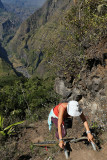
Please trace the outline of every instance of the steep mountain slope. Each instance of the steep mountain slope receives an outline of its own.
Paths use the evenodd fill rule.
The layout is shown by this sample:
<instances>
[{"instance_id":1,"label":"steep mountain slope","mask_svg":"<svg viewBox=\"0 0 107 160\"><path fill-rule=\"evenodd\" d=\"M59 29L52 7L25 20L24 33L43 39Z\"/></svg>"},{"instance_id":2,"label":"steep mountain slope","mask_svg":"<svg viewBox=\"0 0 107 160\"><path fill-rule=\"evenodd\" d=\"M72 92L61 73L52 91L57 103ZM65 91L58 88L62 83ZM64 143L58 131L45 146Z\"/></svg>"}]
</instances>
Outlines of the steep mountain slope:
<instances>
[{"instance_id":1,"label":"steep mountain slope","mask_svg":"<svg viewBox=\"0 0 107 160\"><path fill-rule=\"evenodd\" d=\"M15 5L21 7L27 6L27 7L29 6L30 7L30 6L36 6L39 7L43 5L43 3L45 2L45 0L9 0L9 1L8 0L2 0L2 1L5 4ZM31 5L29 6L29 5Z\"/></svg>"},{"instance_id":2,"label":"steep mountain slope","mask_svg":"<svg viewBox=\"0 0 107 160\"><path fill-rule=\"evenodd\" d=\"M72 152L71 150L70 158L74 160L87 160L91 159L98 160L105 160L107 156L106 150L107 148L107 29L106 25L107 21L106 7L105 0L78 0L77 5L71 5L73 1L57 0L49 0L43 7L34 14L25 22L21 26L8 46L10 58L15 65L21 61L20 65L24 64L33 76L25 83L16 82L13 87L4 86L0 95L1 99L4 98L4 104L0 99L0 108L3 108L4 116L7 112L7 118L17 121L16 117L19 119L26 116L26 123L21 125L19 128L16 128L16 134L9 137L5 143L1 136L0 139L0 159L18 159L16 160L24 159L41 160L46 159L65 160L64 152L61 152L58 146L54 148L45 149L37 147L33 145L36 142L55 139L55 128L52 128L52 132L49 132L48 127L47 120L49 112L53 106L60 102L67 102L70 100L77 100L81 99L81 106L89 124L90 129L94 136L94 139L99 148L99 152L93 151L90 145L86 146L83 142L72 144L71 146ZM79 117L74 117L72 129L67 129L67 137L81 137L85 131L83 124ZM40 119L40 122L29 124L29 119L33 122ZM43 79L34 76L36 75L40 75L45 78ZM46 122L41 120L46 118ZM4 67L0 69L3 72ZM55 89L56 93L53 93ZM5 93L7 93L5 98ZM2 64L1 60L0 64Z\"/></svg>"},{"instance_id":3,"label":"steep mountain slope","mask_svg":"<svg viewBox=\"0 0 107 160\"><path fill-rule=\"evenodd\" d=\"M95 60L95 63L89 63L81 69L80 76L74 80L71 90L71 97L62 100L67 101L73 99L73 96L82 96L82 105L83 111L88 121L91 131L93 134L95 139L94 140L99 148L99 152L93 151L91 145L88 145L83 142L76 143L72 143L71 146L72 151L70 153L70 158L74 160L90 160L90 158L96 160L105 160L107 156L107 151L106 153L107 145L107 120L106 122L107 114L107 61L106 57L104 66L98 63L98 59ZM0 147L0 159L3 160L5 156L8 159L13 159L11 160L18 159L16 160L24 159L41 160L46 159L61 160L65 160L64 151L60 151L58 145L54 147L50 147L47 149L35 146L34 143L50 140L55 140L55 129L53 125L51 133L48 129L47 119L44 121L35 122L30 124L26 120L26 123L19 127L17 135L11 137L5 143L5 148ZM66 138L70 137L80 137L85 131L82 121L79 117L73 117L73 124L72 129L68 129ZM88 55L95 53L98 55L103 52L107 53L107 40L101 42L96 46L91 47L87 49ZM65 92L63 89L62 81L64 81L63 77L59 77L59 83L56 87L63 91L63 96ZM48 114L50 110L54 105L50 104L50 109L45 113L48 119ZM90 62L94 59L90 57ZM31 87L30 94L33 89ZM36 91L34 87L34 92ZM43 114L43 112L39 115ZM44 114L43 117L44 119Z\"/></svg>"},{"instance_id":4,"label":"steep mountain slope","mask_svg":"<svg viewBox=\"0 0 107 160\"><path fill-rule=\"evenodd\" d=\"M8 85L13 83L17 78L18 80L18 78L14 70L10 64L5 61L5 60L0 57L0 87L2 87L8 84Z\"/></svg>"},{"instance_id":5,"label":"steep mountain slope","mask_svg":"<svg viewBox=\"0 0 107 160\"><path fill-rule=\"evenodd\" d=\"M2 4L1 0L0 1L0 9L5 9L3 3Z\"/></svg>"},{"instance_id":6,"label":"steep mountain slope","mask_svg":"<svg viewBox=\"0 0 107 160\"><path fill-rule=\"evenodd\" d=\"M2 2L1 1L1 0L0 1L0 15L2 14L2 12L6 11L5 10ZM0 17L0 40L2 37L2 33L1 35L2 30L1 21L2 23L1 16L0 16Z\"/></svg>"},{"instance_id":7,"label":"steep mountain slope","mask_svg":"<svg viewBox=\"0 0 107 160\"><path fill-rule=\"evenodd\" d=\"M56 1L52 0L47 0L43 7L36 12L26 21L21 25L15 36L11 42L9 46L9 49L13 49L11 51L17 55L27 66L31 67L31 70L35 70L38 66L39 64L42 60L44 53L43 53L45 49L48 50L48 48L53 48L52 44L53 45L56 41L56 43L60 43L61 38L66 35L65 31L64 26L60 24L61 20L62 19L65 11L72 1L68 0L67 1L61 0Z\"/></svg>"},{"instance_id":8,"label":"steep mountain slope","mask_svg":"<svg viewBox=\"0 0 107 160\"><path fill-rule=\"evenodd\" d=\"M86 49L95 43L98 43L99 39L106 36L106 13L102 12L103 6L103 1L98 1L87 3L86 1L82 2L79 0L75 6L72 0L56 0L58 1L52 0L47 0L43 7L36 12L28 19L22 24L16 34L12 40L9 45L8 50L10 50L12 54L17 56L23 63L23 64L27 66L30 73L38 72L42 77L46 72L48 73L51 69L51 73L59 70L63 72L65 77L69 71L70 76L74 75L75 69L74 65L79 67L77 68L81 68L82 63L80 63L84 61L84 49ZM102 6L99 11L97 6ZM72 74L70 73L73 67ZM81 11L79 10L81 6ZM97 16L98 22L96 19ZM106 9L103 10L106 11ZM87 19L84 18L87 17Z\"/></svg>"},{"instance_id":9,"label":"steep mountain slope","mask_svg":"<svg viewBox=\"0 0 107 160\"><path fill-rule=\"evenodd\" d=\"M0 11L0 41L4 41L5 45L6 45L6 43L10 41L10 38L11 40L13 36L18 28L20 24L20 21L18 17L11 13L6 10L3 6L2 4L2 9Z\"/></svg>"},{"instance_id":10,"label":"steep mountain slope","mask_svg":"<svg viewBox=\"0 0 107 160\"><path fill-rule=\"evenodd\" d=\"M21 75L17 73L16 72L13 67L11 62L9 61L8 56L6 51L3 47L3 45L6 45L10 40L13 36L16 31L19 24L17 23L19 23L19 19L10 13L8 12L7 11L3 5L1 1L0 2L0 86L3 86L8 83L8 84L12 83L16 78L17 80L17 75Z\"/></svg>"},{"instance_id":11,"label":"steep mountain slope","mask_svg":"<svg viewBox=\"0 0 107 160\"><path fill-rule=\"evenodd\" d=\"M11 65L9 64L4 60L0 57L0 81L1 79L1 78L5 77L6 78L12 75L16 75L15 74L12 68L11 69Z\"/></svg>"},{"instance_id":12,"label":"steep mountain slope","mask_svg":"<svg viewBox=\"0 0 107 160\"><path fill-rule=\"evenodd\" d=\"M2 46L0 42L0 88L2 85L2 87L8 84L8 85L11 84L16 80L20 79L20 75L21 77L22 75L16 71L13 67L12 63L9 61L7 53L3 47Z\"/></svg>"},{"instance_id":13,"label":"steep mountain slope","mask_svg":"<svg viewBox=\"0 0 107 160\"><path fill-rule=\"evenodd\" d=\"M57 93L61 95L63 100L76 99L77 94L79 97L83 97L84 103L88 108L88 104L94 108L99 108L103 110L105 109L106 91L106 83L103 87L103 82L105 79L106 69L104 69L106 58L107 60L107 37L106 39L107 31L106 24L107 16L106 11L107 13L105 0L85 1L80 1L75 5L73 5L72 1L57 0L57 1L52 0L48 0L41 9L36 12L23 23L10 43L8 47L11 52L11 56L15 56L26 66L28 70L33 76L38 75L46 79L48 77L52 78L54 84L55 81L55 86L54 88ZM98 96L101 94L96 94L97 90L100 90L102 96ZM100 72L104 72L104 74L100 74ZM100 110L97 114L101 114ZM91 72L93 74L90 76ZM105 116L104 119L105 124ZM87 100L87 102L84 101Z\"/></svg>"},{"instance_id":14,"label":"steep mountain slope","mask_svg":"<svg viewBox=\"0 0 107 160\"><path fill-rule=\"evenodd\" d=\"M46 0L8 0L10 1L6 0L2 0L2 2L3 2L5 6L8 11L13 13L17 15L19 18L20 16L21 21L22 21L24 20L37 10L37 9L41 7Z\"/></svg>"}]
</instances>

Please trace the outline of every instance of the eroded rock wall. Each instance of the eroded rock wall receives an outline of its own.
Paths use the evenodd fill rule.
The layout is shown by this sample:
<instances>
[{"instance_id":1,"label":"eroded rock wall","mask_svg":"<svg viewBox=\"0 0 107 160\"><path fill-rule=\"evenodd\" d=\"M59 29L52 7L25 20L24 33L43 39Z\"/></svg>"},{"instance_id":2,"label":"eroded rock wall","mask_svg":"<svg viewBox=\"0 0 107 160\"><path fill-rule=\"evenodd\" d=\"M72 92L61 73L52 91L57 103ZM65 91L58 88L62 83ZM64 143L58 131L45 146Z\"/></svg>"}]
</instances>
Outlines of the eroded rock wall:
<instances>
[{"instance_id":1,"label":"eroded rock wall","mask_svg":"<svg viewBox=\"0 0 107 160\"><path fill-rule=\"evenodd\" d=\"M104 127L106 130L107 121L106 123L107 115L107 59L106 46L104 41L104 45L102 42L102 44L100 43L97 47L92 49L92 46L89 50L88 48L87 57L87 61L85 65L81 70L79 74L79 77L74 79L72 83L71 87L68 88L66 85L66 80L60 77L58 81L58 77L56 80L55 87L56 92L63 96L62 101L77 100L75 99L79 98L81 99L82 107L85 113L90 120L90 121L97 122L99 126ZM91 51L93 51L93 54L91 54L90 55Z\"/></svg>"}]
</instances>

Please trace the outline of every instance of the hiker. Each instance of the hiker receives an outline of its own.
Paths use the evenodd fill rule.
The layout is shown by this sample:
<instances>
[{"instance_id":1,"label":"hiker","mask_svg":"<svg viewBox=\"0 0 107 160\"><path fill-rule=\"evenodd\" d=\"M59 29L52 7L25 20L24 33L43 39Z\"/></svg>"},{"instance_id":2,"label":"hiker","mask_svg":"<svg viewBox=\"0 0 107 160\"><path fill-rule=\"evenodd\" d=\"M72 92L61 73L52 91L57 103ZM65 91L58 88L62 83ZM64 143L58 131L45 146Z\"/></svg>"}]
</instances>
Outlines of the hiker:
<instances>
[{"instance_id":1,"label":"hiker","mask_svg":"<svg viewBox=\"0 0 107 160\"><path fill-rule=\"evenodd\" d=\"M62 138L66 136L67 132L66 131L65 123L64 122L67 118L71 116L71 117L75 117L80 116L80 117L82 120L84 124L84 126L86 130L88 141L93 141L93 136L90 131L86 118L82 111L81 107L80 107L78 102L73 100L74 101L70 101L67 103L61 103L54 107L50 112L48 119L49 130L51 130L52 124L53 123L54 123L56 128L57 128L56 133L56 138L59 139L59 144L60 148L64 149L64 143Z\"/></svg>"}]
</instances>

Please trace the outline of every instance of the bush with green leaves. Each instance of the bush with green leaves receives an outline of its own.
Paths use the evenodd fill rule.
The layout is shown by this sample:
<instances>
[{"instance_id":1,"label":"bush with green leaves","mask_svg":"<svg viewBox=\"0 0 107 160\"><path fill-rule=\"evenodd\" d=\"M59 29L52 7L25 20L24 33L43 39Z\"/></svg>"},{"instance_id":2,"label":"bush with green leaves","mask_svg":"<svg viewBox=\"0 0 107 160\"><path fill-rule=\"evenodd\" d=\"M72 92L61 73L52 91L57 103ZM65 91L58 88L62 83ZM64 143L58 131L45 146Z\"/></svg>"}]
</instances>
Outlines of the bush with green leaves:
<instances>
[{"instance_id":1,"label":"bush with green leaves","mask_svg":"<svg viewBox=\"0 0 107 160\"><path fill-rule=\"evenodd\" d=\"M106 37L107 33L107 26L106 28L107 20L107 2L104 0L83 0L79 0L76 6L73 6L68 14L67 13L66 20L66 28L71 31L71 37L72 43L73 43L77 46L84 47L86 43L89 43L89 45L94 44L92 43L97 44L99 40L103 37L103 38Z\"/></svg>"},{"instance_id":2,"label":"bush with green leaves","mask_svg":"<svg viewBox=\"0 0 107 160\"><path fill-rule=\"evenodd\" d=\"M27 101L28 108L30 109L31 113L36 113L41 117L43 117L44 111L48 109L47 108L51 105L54 104L59 100L59 96L54 92L53 87L53 82L51 78L48 78L44 80L36 77L36 78L30 80L26 83L25 84L25 91L24 89L26 99ZM41 110L44 110L42 116L38 113L41 113Z\"/></svg>"},{"instance_id":3,"label":"bush with green leaves","mask_svg":"<svg viewBox=\"0 0 107 160\"><path fill-rule=\"evenodd\" d=\"M56 103L59 99L59 96L54 92L53 87L53 80L50 78L45 79L41 79L36 77L25 81L24 82L20 81L15 81L12 86L8 85L7 85L1 88L0 93L0 112L3 116L8 118L10 122L10 124L13 120L15 122L29 117L33 117L34 120L36 120L40 118L44 118L44 113L47 112L47 108L51 105Z\"/></svg>"}]
</instances>

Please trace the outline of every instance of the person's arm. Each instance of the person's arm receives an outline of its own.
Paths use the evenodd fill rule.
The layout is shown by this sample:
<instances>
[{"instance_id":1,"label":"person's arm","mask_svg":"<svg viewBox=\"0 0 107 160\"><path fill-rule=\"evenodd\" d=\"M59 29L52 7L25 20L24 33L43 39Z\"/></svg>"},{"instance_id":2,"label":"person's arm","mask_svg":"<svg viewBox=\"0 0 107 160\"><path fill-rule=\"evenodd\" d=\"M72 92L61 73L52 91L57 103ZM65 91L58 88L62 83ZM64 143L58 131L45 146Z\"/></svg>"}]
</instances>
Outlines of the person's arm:
<instances>
[{"instance_id":1,"label":"person's arm","mask_svg":"<svg viewBox=\"0 0 107 160\"><path fill-rule=\"evenodd\" d=\"M64 149L64 143L62 139L62 128L61 130L62 126L63 118L64 112L64 108L61 107L59 111L58 120L58 130L59 140L59 144L60 148Z\"/></svg>"},{"instance_id":2,"label":"person's arm","mask_svg":"<svg viewBox=\"0 0 107 160\"><path fill-rule=\"evenodd\" d=\"M88 123L84 114L82 113L80 116L80 117L82 120L84 124L84 128L85 127L88 139L88 141L92 141L93 143L93 136L90 131L88 124Z\"/></svg>"}]
</instances>

